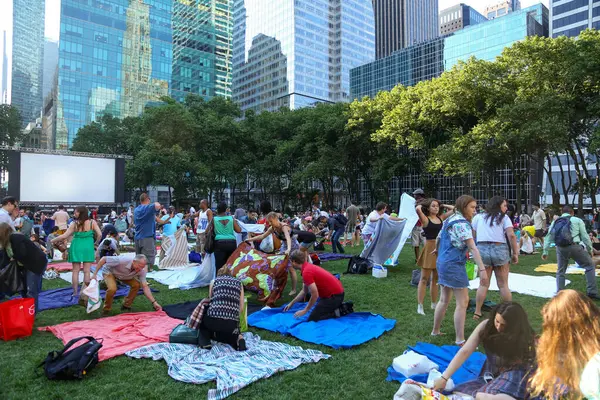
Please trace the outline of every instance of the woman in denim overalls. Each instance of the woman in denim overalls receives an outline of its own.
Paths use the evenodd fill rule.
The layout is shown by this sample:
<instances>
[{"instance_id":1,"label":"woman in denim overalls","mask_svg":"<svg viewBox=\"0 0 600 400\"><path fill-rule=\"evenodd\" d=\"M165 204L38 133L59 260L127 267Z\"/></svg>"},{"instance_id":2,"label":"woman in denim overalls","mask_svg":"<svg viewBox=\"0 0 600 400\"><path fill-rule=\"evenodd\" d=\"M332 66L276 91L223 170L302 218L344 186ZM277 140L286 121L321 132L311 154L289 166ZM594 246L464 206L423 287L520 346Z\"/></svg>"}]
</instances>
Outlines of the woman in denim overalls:
<instances>
[{"instance_id":1,"label":"woman in denim overalls","mask_svg":"<svg viewBox=\"0 0 600 400\"><path fill-rule=\"evenodd\" d=\"M454 321L456 337L456 344L461 346L465 343L464 328L467 308L469 299L468 292L469 281L466 273L467 251L471 252L478 267L481 282L486 283L488 279L481 257L473 239L473 234L470 222L476 213L477 202L472 196L464 195L457 199L454 215L445 221L437 240L437 248L438 256L437 261L438 281L441 288L441 297L436 307L432 336L441 335L440 328L453 293L456 298L456 307L454 315Z\"/></svg>"}]
</instances>

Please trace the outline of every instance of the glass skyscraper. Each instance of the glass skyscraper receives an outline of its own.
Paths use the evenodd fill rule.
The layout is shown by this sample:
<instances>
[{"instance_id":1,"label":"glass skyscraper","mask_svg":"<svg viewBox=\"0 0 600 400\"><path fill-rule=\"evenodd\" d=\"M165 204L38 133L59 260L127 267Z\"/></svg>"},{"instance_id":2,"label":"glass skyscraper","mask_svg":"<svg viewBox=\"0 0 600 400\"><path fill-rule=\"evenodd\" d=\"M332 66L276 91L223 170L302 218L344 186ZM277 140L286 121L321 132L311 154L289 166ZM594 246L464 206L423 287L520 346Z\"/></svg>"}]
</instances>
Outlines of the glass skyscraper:
<instances>
[{"instance_id":1,"label":"glass skyscraper","mask_svg":"<svg viewBox=\"0 0 600 400\"><path fill-rule=\"evenodd\" d=\"M62 0L59 49L58 82L55 132L56 148L69 148L79 128L107 114L122 118L139 115L147 105L158 104L161 97L169 95L178 100L183 100L187 94L194 93L207 98L217 95L228 96L230 92L231 21L228 0Z\"/></svg>"},{"instance_id":2,"label":"glass skyscraper","mask_svg":"<svg viewBox=\"0 0 600 400\"><path fill-rule=\"evenodd\" d=\"M574 37L578 36L580 32L588 28L600 29L600 0L564 0L558 1L554 0L550 0L550 28L552 37L565 36Z\"/></svg>"},{"instance_id":3,"label":"glass skyscraper","mask_svg":"<svg viewBox=\"0 0 600 400\"><path fill-rule=\"evenodd\" d=\"M371 0L234 0L233 7L234 32L233 37L233 100L240 104L243 110L251 109L259 112L265 110L276 110L283 106L294 109L322 102L348 101L350 91L349 69L374 59L374 30Z\"/></svg>"},{"instance_id":4,"label":"glass skyscraper","mask_svg":"<svg viewBox=\"0 0 600 400\"><path fill-rule=\"evenodd\" d=\"M43 85L44 33L45 0L13 0L12 75L10 103L19 109L24 128L29 122L33 122L40 116L42 107Z\"/></svg>"},{"instance_id":5,"label":"glass skyscraper","mask_svg":"<svg viewBox=\"0 0 600 400\"><path fill-rule=\"evenodd\" d=\"M507 16L464 28L446 37L401 50L390 56L374 62L360 66L351 70L351 93L353 98L361 98L365 96L373 96L383 90L389 90L398 84L410 86L422 80L426 80L440 75L445 70L452 68L460 60L464 61L473 56L479 59L491 61L501 54L503 49L529 36L548 36L548 9L541 4L511 13Z\"/></svg>"}]
</instances>

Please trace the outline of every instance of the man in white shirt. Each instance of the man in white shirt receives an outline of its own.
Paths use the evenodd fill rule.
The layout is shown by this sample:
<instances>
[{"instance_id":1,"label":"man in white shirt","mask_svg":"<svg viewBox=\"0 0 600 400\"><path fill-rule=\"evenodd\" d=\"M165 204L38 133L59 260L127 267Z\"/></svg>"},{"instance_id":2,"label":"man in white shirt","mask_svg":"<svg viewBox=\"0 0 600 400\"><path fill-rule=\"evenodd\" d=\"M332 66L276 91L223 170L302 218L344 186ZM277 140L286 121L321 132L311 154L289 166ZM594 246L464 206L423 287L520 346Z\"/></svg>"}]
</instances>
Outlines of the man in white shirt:
<instances>
[{"instance_id":1,"label":"man in white shirt","mask_svg":"<svg viewBox=\"0 0 600 400\"><path fill-rule=\"evenodd\" d=\"M375 231L376 226L378 221L382 219L396 221L402 221L403 219L395 217L391 217L385 212L387 208L387 204L383 202L379 202L376 206L375 210L370 213L367 218L366 223L362 231L362 238L365 243L365 245Z\"/></svg>"},{"instance_id":2,"label":"man in white shirt","mask_svg":"<svg viewBox=\"0 0 600 400\"><path fill-rule=\"evenodd\" d=\"M128 210L127 213L127 222L129 227L132 227L133 225L134 206L132 205L130 205Z\"/></svg>"},{"instance_id":3,"label":"man in white shirt","mask_svg":"<svg viewBox=\"0 0 600 400\"><path fill-rule=\"evenodd\" d=\"M12 216L15 209L18 209L18 203L16 199L11 196L7 196L2 199L2 204L0 210L0 223L6 223L10 225L13 229L15 229L14 225L14 221Z\"/></svg>"},{"instance_id":4,"label":"man in white shirt","mask_svg":"<svg viewBox=\"0 0 600 400\"><path fill-rule=\"evenodd\" d=\"M544 246L544 239L546 228L546 218L545 213L540 207L540 203L535 203L533 206L534 213L533 211L532 218L534 223L535 233L533 240L534 249L535 247L536 240L539 240L542 247Z\"/></svg>"},{"instance_id":5,"label":"man in white shirt","mask_svg":"<svg viewBox=\"0 0 600 400\"><path fill-rule=\"evenodd\" d=\"M59 230L56 234L61 235L65 233L68 227L69 214L64 210L64 206L63 205L59 205L57 210L53 215L51 218L55 221L55 225L58 226Z\"/></svg>"},{"instance_id":6,"label":"man in white shirt","mask_svg":"<svg viewBox=\"0 0 600 400\"><path fill-rule=\"evenodd\" d=\"M196 239L196 252L202 254L203 257L205 254L204 247L206 239L206 234L205 232L208 226L211 222L213 218L213 213L210 209L208 205L208 201L204 198L200 203L200 210L198 214L197 230Z\"/></svg>"},{"instance_id":7,"label":"man in white shirt","mask_svg":"<svg viewBox=\"0 0 600 400\"><path fill-rule=\"evenodd\" d=\"M196 213L196 209L192 206L191 205L189 210L190 218L194 218Z\"/></svg>"},{"instance_id":8,"label":"man in white shirt","mask_svg":"<svg viewBox=\"0 0 600 400\"><path fill-rule=\"evenodd\" d=\"M109 315L112 307L113 299L117 289L116 279L129 286L130 290L122 305L121 310L127 312L131 311L131 306L137 295L141 286L145 296L151 301L153 308L157 311L161 311L162 307L155 299L146 280L146 275L148 271L147 264L147 258L142 254L126 254L119 256L112 256L104 257L99 261L95 272L92 278L97 280L97 275L100 270L104 268L103 279L107 286L103 316Z\"/></svg>"}]
</instances>

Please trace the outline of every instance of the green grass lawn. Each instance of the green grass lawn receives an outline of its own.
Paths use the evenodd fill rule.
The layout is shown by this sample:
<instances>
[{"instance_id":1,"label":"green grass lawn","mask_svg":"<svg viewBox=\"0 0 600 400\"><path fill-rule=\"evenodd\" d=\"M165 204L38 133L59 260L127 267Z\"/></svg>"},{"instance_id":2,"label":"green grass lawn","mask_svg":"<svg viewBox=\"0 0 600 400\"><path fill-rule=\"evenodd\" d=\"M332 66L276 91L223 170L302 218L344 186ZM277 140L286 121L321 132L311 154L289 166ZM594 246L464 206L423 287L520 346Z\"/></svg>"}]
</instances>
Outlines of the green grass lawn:
<instances>
[{"instance_id":1,"label":"green grass lawn","mask_svg":"<svg viewBox=\"0 0 600 400\"><path fill-rule=\"evenodd\" d=\"M429 299L425 301L426 317L416 314L416 289L409 284L411 272L415 268L413 248L407 245L399 258L399 267L390 268L386 279L377 279L367 275L347 275L342 277L347 300L352 300L356 311L370 311L397 320L396 328L378 339L349 350L335 350L258 329L250 329L266 340L278 341L307 348L317 349L333 356L316 364L303 365L296 370L280 373L268 379L259 381L233 395L231 399L391 399L399 387L398 383L385 381L387 368L396 356L418 341L428 341L439 345L454 343L452 315L454 304L451 305L442 328L448 335L442 338L430 338L434 312L429 307ZM206 398L208 389L216 384L195 385L177 382L167 375L167 366L163 361L135 360L121 356L102 362L82 381L53 382L36 375L36 367L50 351L62 349L62 343L50 333L35 331L31 337L11 342L0 342L0 399L139 399ZM80 306L44 311L37 318L36 327L99 317L98 312L88 316ZM154 295L162 305L170 304L207 297L207 288L186 291L172 290L151 281L153 287L161 291ZM544 299L515 294L513 299L525 307L535 330L539 332L541 325L540 308L546 303ZM539 255L521 257L520 265L511 267L513 272L535 275L534 268L542 262ZM325 268L335 273L346 271L347 261L324 263ZM133 306L134 311L151 311L151 304L142 296L137 298ZM585 291L584 276L570 275L571 288ZM44 290L69 285L61 280L44 281ZM471 332L476 324L468 314L466 332ZM498 292L490 292L487 298L495 302L500 302ZM548 262L556 262L553 249ZM348 249L356 254L359 249ZM280 303L287 302L290 298L286 297ZM118 299L115 310L121 305ZM472 299L476 292L470 291Z\"/></svg>"}]
</instances>

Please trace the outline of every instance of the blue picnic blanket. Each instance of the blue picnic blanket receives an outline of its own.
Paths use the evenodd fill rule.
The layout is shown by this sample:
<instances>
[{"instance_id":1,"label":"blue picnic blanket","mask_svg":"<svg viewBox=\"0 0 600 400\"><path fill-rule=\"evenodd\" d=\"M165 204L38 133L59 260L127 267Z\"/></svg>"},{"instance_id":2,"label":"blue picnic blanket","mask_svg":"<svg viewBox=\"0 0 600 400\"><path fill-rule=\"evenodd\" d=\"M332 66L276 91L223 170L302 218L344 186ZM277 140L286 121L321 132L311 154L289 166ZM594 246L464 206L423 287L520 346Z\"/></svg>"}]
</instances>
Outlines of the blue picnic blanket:
<instances>
[{"instance_id":1,"label":"blue picnic blanket","mask_svg":"<svg viewBox=\"0 0 600 400\"><path fill-rule=\"evenodd\" d=\"M79 298L77 297L72 297L73 289L70 287L48 290L40 292L38 297L39 305L39 311L61 308L77 305ZM115 294L115 297L122 297L127 295L129 291L129 286L119 285ZM106 292L103 290L100 291L100 295L104 300ZM141 288L138 294L143 294Z\"/></svg>"},{"instance_id":2,"label":"blue picnic blanket","mask_svg":"<svg viewBox=\"0 0 600 400\"><path fill-rule=\"evenodd\" d=\"M419 342L414 346L408 346L408 349L425 356L439 366L439 371L443 373L460 348L458 346L450 345L439 346L423 342ZM461 384L478 378L481 371L486 360L486 355L475 351L452 376L455 385ZM387 381L397 381L401 383L405 380L409 378L415 381L425 383L427 382L428 374L414 375L410 377L405 377L402 373L395 371L391 365L388 369L388 374Z\"/></svg>"},{"instance_id":3,"label":"blue picnic blanket","mask_svg":"<svg viewBox=\"0 0 600 400\"><path fill-rule=\"evenodd\" d=\"M295 337L306 342L325 345L336 349L353 347L377 338L386 332L394 328L396 321L375 314L363 312L356 312L339 318L313 322L307 322L309 314L298 319L294 318L294 313L304 308L307 303L297 303L287 312L283 313L283 307L262 310L248 316L248 325Z\"/></svg>"}]
</instances>

